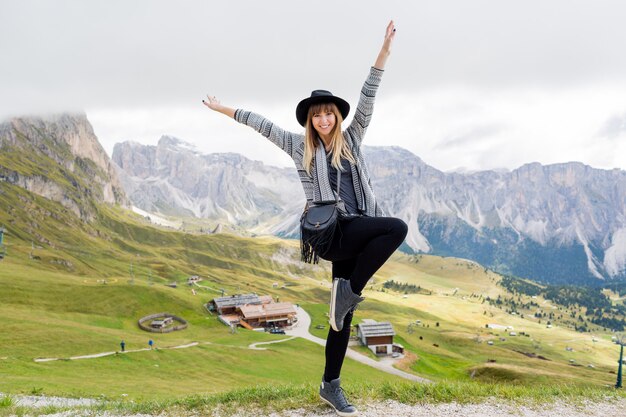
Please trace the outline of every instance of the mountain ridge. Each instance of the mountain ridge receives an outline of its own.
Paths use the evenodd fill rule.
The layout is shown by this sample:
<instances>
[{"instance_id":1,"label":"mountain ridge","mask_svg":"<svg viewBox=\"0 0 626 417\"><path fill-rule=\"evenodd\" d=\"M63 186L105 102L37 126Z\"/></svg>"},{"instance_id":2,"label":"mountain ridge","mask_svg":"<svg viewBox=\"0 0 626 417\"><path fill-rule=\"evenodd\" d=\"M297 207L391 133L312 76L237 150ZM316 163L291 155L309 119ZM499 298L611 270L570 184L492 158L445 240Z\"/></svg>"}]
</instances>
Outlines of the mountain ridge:
<instances>
[{"instance_id":1,"label":"mountain ridge","mask_svg":"<svg viewBox=\"0 0 626 417\"><path fill-rule=\"evenodd\" d=\"M512 171L488 170L469 173L443 172L425 163L422 159L402 147L375 147L364 146L363 150L372 176L372 184L380 203L389 215L403 218L410 227L404 249L411 252L458 256L478 261L503 273L511 273L549 282L580 281L626 277L626 172L620 169L600 170L578 162L543 165L537 162L527 163ZM239 212L227 218L261 233L269 233L285 237L298 237L298 220L305 200L294 169L266 167L274 176L284 175L288 185L278 188L270 181L263 187L254 187L248 183L255 175L260 179L263 163L240 156L229 168L244 169L249 175L244 177L230 171L230 180L242 186L228 188L233 197L230 208L241 204L246 210L246 221ZM233 154L206 154L203 159L197 152L192 155L196 164L203 160L217 170L224 169ZM153 152L176 153L182 159L185 152L169 141L166 148L160 144L153 148ZM113 158L124 172L129 165L121 161L124 144L115 147ZM289 191L289 204L276 195L277 189ZM262 199L264 195L275 203L269 212L264 208ZM543 273L539 267L531 265L537 255L540 261L548 264ZM135 174L131 171L136 187L143 187ZM159 211L159 206L139 208ZM190 159L184 166L194 166ZM171 185L166 177L159 178ZM162 158L160 163L166 163L167 158ZM195 187L205 187L198 182Z\"/></svg>"},{"instance_id":2,"label":"mountain ridge","mask_svg":"<svg viewBox=\"0 0 626 417\"><path fill-rule=\"evenodd\" d=\"M470 173L447 173L430 166L417 156L400 147L364 147L364 151L379 202L388 215L402 218L410 226L403 250L408 252L460 257L478 262L497 271L550 283L592 283L605 279L626 279L626 170L602 170L577 162L542 165L534 161L511 171L482 171ZM175 137L164 135L157 146L147 146L132 142L116 143L112 159L104 152L85 114L62 114L37 118L15 118L0 124L0 179L61 203L84 220L91 221L95 212L94 203L133 205L148 212L185 217L200 217L245 228L255 233L266 233L289 238L298 238L298 221L305 201L295 169L271 167L235 153L203 154L193 146Z\"/></svg>"}]
</instances>

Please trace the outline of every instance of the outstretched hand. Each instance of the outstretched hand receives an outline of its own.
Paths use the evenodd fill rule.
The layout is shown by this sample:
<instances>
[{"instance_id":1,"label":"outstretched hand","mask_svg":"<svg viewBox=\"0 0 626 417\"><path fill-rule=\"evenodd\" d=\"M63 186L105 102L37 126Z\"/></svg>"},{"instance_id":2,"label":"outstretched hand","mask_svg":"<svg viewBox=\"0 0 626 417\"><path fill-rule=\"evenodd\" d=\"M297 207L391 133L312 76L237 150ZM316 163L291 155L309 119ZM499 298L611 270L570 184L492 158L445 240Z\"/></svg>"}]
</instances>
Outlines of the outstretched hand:
<instances>
[{"instance_id":1,"label":"outstretched hand","mask_svg":"<svg viewBox=\"0 0 626 417\"><path fill-rule=\"evenodd\" d=\"M209 108L215 111L219 111L221 104L219 100L214 96L211 96L207 95L207 100L202 100L202 103Z\"/></svg>"},{"instance_id":2,"label":"outstretched hand","mask_svg":"<svg viewBox=\"0 0 626 417\"><path fill-rule=\"evenodd\" d=\"M396 33L396 29L393 20L391 20L388 25L386 29L383 45L376 60L374 67L383 70L385 66L387 59L391 52L391 47Z\"/></svg>"},{"instance_id":3,"label":"outstretched hand","mask_svg":"<svg viewBox=\"0 0 626 417\"><path fill-rule=\"evenodd\" d=\"M383 46L382 49L386 51L388 53L390 52L392 43L394 39L396 32L395 24L394 24L393 20L391 20L386 29Z\"/></svg>"},{"instance_id":4,"label":"outstretched hand","mask_svg":"<svg viewBox=\"0 0 626 417\"><path fill-rule=\"evenodd\" d=\"M222 105L218 99L214 96L207 95L207 99L202 101L203 104L210 109L221 113L233 118L235 117L235 109Z\"/></svg>"}]
</instances>

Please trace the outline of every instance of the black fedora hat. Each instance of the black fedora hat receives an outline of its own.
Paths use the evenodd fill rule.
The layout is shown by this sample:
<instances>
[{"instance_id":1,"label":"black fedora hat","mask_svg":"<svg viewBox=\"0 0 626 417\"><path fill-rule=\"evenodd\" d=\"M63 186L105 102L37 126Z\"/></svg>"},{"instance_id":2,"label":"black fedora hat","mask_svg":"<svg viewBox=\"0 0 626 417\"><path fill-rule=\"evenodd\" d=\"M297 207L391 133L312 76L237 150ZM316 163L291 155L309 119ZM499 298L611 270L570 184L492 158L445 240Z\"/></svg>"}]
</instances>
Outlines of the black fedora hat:
<instances>
[{"instance_id":1,"label":"black fedora hat","mask_svg":"<svg viewBox=\"0 0 626 417\"><path fill-rule=\"evenodd\" d=\"M296 108L296 117L299 123L303 126L306 124L309 107L314 104L323 103L334 103L338 108L344 120L349 113L350 109L349 103L339 97L333 95L330 91L324 90L312 90L311 96L300 101Z\"/></svg>"}]
</instances>

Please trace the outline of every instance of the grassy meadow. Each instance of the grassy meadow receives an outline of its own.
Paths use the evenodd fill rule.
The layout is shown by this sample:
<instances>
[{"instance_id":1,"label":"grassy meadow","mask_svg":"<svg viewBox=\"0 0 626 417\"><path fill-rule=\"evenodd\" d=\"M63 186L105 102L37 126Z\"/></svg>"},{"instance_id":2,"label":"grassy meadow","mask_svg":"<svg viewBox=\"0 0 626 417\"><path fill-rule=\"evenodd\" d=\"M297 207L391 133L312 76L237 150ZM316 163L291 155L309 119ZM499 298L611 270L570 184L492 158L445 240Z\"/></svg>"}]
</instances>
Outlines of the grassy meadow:
<instances>
[{"instance_id":1,"label":"grassy meadow","mask_svg":"<svg viewBox=\"0 0 626 417\"><path fill-rule=\"evenodd\" d=\"M391 316L404 346L422 357L410 367L416 372L432 379L450 378L457 379L480 379L487 382L540 383L552 383L614 385L619 349L611 340L611 332L580 333L558 325L549 328L529 313L523 316L510 314L483 301L485 296L495 297L506 292L503 288L496 286L498 275L466 260L425 256L412 257L402 256L382 271L378 282L388 279L415 284L432 291L433 295L415 294L404 294L376 291L376 283L367 295L371 316L382 320ZM486 328L487 324L511 326L510 330ZM419 268L424 274L408 273L414 268ZM419 325L408 326L417 320L421 321ZM547 300L537 299L538 304L544 304ZM509 336L513 330L517 335Z\"/></svg>"},{"instance_id":2,"label":"grassy meadow","mask_svg":"<svg viewBox=\"0 0 626 417\"><path fill-rule=\"evenodd\" d=\"M216 295L207 290L196 289L196 296L185 284L173 289L162 284L150 285L137 279L131 286L126 277L108 278L108 284L99 284L87 278L52 272L45 272L13 264L7 258L2 265L0 284L4 290L0 296L0 313L5 322L0 338L0 392L39 393L75 396L104 396L114 398L126 394L132 398L145 399L174 398L190 394L222 392L242 387L268 384L303 383L320 379L324 360L322 347L301 339L270 345L267 350L250 350L248 344L281 339L286 336L240 330L233 334L201 305ZM189 329L167 334L148 334L136 326L137 318L156 311L167 311L181 316L189 321ZM345 370L356 379L393 380L392 376L348 360ZM72 356L118 351L120 340L125 340L128 352L94 359L66 360ZM129 352L138 349L148 348L148 339L153 339L158 350ZM164 349L193 342L200 344L184 349ZM34 362L34 358L66 358L58 361Z\"/></svg>"},{"instance_id":3,"label":"grassy meadow","mask_svg":"<svg viewBox=\"0 0 626 417\"><path fill-rule=\"evenodd\" d=\"M196 395L222 395L265 387L313 388L323 373L324 348L300 338L266 346L266 350L248 350L248 344L286 338L242 329L233 334L203 307L216 295L255 292L302 305L312 317L311 333L325 339L328 329L329 266L300 264L298 243L273 237L220 234L184 233L150 224L146 219L129 211L107 206L96 207L94 221L84 222L58 204L0 182L0 225L5 224L7 256L0 264L0 392L134 399L138 401L178 401ZM365 318L391 321L397 334L395 340L404 346L408 354L395 366L447 386L458 384L516 387L575 387L599 390L615 384L618 350L609 332L579 333L557 324L549 329L529 312L523 318L486 303L485 297L512 296L497 284L500 276L472 262L458 259L397 254L378 272L364 292L366 300L356 313L354 324ZM346 387L365 396L373 390L364 382L387 388L399 382L403 387L388 392L412 392L409 384L396 377L347 359L342 377ZM136 325L140 316L164 311L184 317L190 323L187 330L163 335L143 332ZM125 340L127 350L144 349L152 338L158 350L121 353L96 359L66 360L73 356L118 351L120 340ZM416 285L427 291L416 294L402 294L381 287L388 280ZM199 287L188 287L185 282L190 274L203 277ZM513 327L507 330L485 328L487 323ZM164 349L194 342L199 345L183 349ZM35 358L62 358L51 362L35 362Z\"/></svg>"}]
</instances>

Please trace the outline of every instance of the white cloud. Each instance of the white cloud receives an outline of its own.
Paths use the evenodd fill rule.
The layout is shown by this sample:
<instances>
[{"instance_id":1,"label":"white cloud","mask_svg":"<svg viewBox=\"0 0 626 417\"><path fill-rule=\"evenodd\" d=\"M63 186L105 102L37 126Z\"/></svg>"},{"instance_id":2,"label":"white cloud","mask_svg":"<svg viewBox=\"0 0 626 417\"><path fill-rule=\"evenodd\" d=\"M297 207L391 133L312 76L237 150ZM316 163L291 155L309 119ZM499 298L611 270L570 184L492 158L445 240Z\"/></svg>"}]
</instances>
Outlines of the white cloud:
<instances>
[{"instance_id":1,"label":"white cloud","mask_svg":"<svg viewBox=\"0 0 626 417\"><path fill-rule=\"evenodd\" d=\"M601 168L626 167L626 155L618 152L625 142L598 136L597 132L606 124L607 116L620 113L626 108L624 97L626 85L596 84L588 86L548 89L509 88L500 90L457 89L433 90L414 97L400 96L378 101L367 143L379 145L396 144L407 148L438 169L451 170L461 167L474 170L500 168L514 169L527 162L556 163L576 160Z\"/></svg>"},{"instance_id":2,"label":"white cloud","mask_svg":"<svg viewBox=\"0 0 626 417\"><path fill-rule=\"evenodd\" d=\"M473 170L503 168L514 169L528 162L539 162L543 164L578 161L600 168L626 167L625 141L615 137L598 136L598 132L607 124L607 115L621 114L624 108L622 89L611 85L548 90L511 89L502 91L461 89L434 90L415 96L390 96L381 92L364 144L383 146L395 145L406 148L434 167L445 171L462 168ZM99 110L88 111L88 116L106 149L110 152L114 143L124 140L132 140L154 145L162 134L172 135L193 143L205 152L239 152L250 158L281 166L292 166L291 160L272 144L256 132L218 113L214 113L198 103L196 107L149 110L142 109L117 111ZM246 102L242 107L262 114L287 130L302 131L294 116L293 105L275 106L265 102Z\"/></svg>"},{"instance_id":3,"label":"white cloud","mask_svg":"<svg viewBox=\"0 0 626 417\"><path fill-rule=\"evenodd\" d=\"M612 118L625 114L626 50L626 3L616 0L530 0L522 2L510 0L374 1L346 1L327 6L288 0L220 2L151 0L92 2L77 0L0 2L0 48L3 60L0 71L0 117L48 112L85 110L109 153L115 141L130 139L154 144L163 133L178 136L206 151L233 151L274 164L290 165L290 161L248 128L233 126L232 121L210 114L199 104L204 93L211 92L228 104L258 111L288 129L299 129L293 117L293 106L313 89L327 88L355 105L362 82L379 49L386 23L393 17L399 30L379 94L376 112L366 143L404 146L438 169L516 167L531 160L546 163L577 160L599 167L626 167L623 134L602 135Z\"/></svg>"},{"instance_id":4,"label":"white cloud","mask_svg":"<svg viewBox=\"0 0 626 417\"><path fill-rule=\"evenodd\" d=\"M207 108L199 101L195 107L164 108L152 109L125 109L121 110L97 109L88 110L87 115L94 128L95 132L106 151L111 155L116 142L133 141L148 145L156 145L162 135L173 136L193 144L203 153L222 152L235 152L240 153L253 160L260 160L270 165L283 166L293 166L291 159L278 148L255 131ZM281 109L266 108L268 117L287 120L294 119L290 126L285 124L285 128L297 130L294 125L299 126L289 111L289 118ZM250 108L256 108L252 104Z\"/></svg>"}]
</instances>

